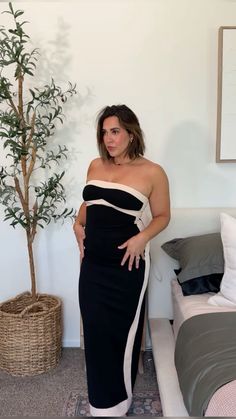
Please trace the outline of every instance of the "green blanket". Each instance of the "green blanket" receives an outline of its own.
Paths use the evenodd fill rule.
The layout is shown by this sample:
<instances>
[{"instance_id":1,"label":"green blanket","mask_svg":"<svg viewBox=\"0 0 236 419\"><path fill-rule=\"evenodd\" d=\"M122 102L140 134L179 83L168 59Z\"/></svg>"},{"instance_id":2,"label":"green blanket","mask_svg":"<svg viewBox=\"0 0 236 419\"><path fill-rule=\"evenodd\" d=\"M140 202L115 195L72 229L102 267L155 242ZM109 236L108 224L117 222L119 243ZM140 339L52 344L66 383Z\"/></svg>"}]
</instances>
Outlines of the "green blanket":
<instances>
[{"instance_id":1,"label":"green blanket","mask_svg":"<svg viewBox=\"0 0 236 419\"><path fill-rule=\"evenodd\" d=\"M190 416L203 416L209 402L215 391L223 385L231 381L236 379L236 312L223 312L198 315L190 318L184 322L181 326L177 337L175 353L175 364L184 401L187 410Z\"/></svg>"}]
</instances>

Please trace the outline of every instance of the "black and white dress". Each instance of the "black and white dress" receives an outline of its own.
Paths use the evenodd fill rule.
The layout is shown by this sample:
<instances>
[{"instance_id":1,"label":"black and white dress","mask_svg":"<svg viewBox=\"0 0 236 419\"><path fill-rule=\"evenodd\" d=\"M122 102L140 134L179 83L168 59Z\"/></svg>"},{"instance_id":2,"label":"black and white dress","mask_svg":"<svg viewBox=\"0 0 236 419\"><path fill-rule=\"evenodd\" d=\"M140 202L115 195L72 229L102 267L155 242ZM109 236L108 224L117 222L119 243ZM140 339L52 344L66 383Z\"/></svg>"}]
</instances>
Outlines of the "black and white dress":
<instances>
[{"instance_id":1,"label":"black and white dress","mask_svg":"<svg viewBox=\"0 0 236 419\"><path fill-rule=\"evenodd\" d=\"M90 412L92 416L123 416L129 409L132 399L132 393L137 371L143 327L145 296L149 271L149 242L145 250L145 260L141 259L138 270L133 266L132 271L128 271L128 265L121 266L121 261L126 249L119 250L118 247L145 227L151 221L151 213L148 198L137 190L123 184L97 180L87 182L83 192L83 198L87 205L87 210L85 234L85 254L81 266L79 285L79 299L84 331L84 341Z\"/></svg>"}]
</instances>

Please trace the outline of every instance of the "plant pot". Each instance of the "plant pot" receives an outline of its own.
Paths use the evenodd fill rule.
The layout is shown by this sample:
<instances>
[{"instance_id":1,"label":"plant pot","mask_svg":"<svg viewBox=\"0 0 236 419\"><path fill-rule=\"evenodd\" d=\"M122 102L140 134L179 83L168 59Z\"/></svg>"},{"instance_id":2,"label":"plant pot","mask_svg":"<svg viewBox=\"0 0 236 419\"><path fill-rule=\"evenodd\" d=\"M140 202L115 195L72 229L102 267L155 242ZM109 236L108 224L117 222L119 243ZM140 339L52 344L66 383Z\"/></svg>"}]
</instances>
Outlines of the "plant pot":
<instances>
[{"instance_id":1,"label":"plant pot","mask_svg":"<svg viewBox=\"0 0 236 419\"><path fill-rule=\"evenodd\" d=\"M45 294L38 294L35 302L32 301L32 297L29 292L25 292L11 299L0 304L0 368L8 372L13 375L22 376L41 374L53 368L57 365L61 355L62 322L61 319L61 300L57 297Z\"/></svg>"}]
</instances>

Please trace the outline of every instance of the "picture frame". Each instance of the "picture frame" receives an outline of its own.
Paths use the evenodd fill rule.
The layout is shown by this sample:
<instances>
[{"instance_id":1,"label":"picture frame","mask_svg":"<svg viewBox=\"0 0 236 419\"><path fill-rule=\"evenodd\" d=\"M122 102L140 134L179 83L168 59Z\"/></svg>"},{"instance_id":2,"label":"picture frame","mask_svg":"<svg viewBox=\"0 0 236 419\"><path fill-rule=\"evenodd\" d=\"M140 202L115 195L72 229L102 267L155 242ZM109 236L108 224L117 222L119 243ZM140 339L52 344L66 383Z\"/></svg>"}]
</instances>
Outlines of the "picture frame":
<instances>
[{"instance_id":1,"label":"picture frame","mask_svg":"<svg viewBox=\"0 0 236 419\"><path fill-rule=\"evenodd\" d=\"M218 33L218 75L217 98L217 122L216 145L216 163L227 162L236 162L236 26L220 26Z\"/></svg>"}]
</instances>

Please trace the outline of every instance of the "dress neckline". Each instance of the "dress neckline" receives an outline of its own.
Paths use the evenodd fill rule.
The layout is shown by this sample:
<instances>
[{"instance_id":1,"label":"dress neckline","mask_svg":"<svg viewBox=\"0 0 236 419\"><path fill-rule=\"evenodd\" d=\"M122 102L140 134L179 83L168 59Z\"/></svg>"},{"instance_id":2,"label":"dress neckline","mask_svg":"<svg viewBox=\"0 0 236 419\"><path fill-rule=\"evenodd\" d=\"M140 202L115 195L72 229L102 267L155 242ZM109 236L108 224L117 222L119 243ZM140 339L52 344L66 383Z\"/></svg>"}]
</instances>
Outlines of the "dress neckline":
<instances>
[{"instance_id":1,"label":"dress neckline","mask_svg":"<svg viewBox=\"0 0 236 419\"><path fill-rule=\"evenodd\" d=\"M86 182L87 185L92 184L96 184L102 186L108 185L112 188L117 188L124 190L125 188L127 192L131 192L134 195L139 198L143 201L148 201L148 197L138 190L134 188L131 186L117 182L108 181L95 179L94 180L90 180Z\"/></svg>"}]
</instances>

